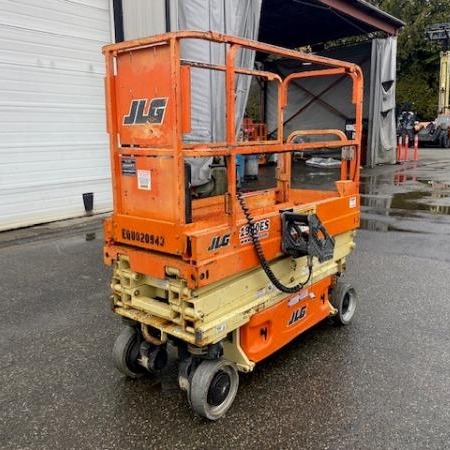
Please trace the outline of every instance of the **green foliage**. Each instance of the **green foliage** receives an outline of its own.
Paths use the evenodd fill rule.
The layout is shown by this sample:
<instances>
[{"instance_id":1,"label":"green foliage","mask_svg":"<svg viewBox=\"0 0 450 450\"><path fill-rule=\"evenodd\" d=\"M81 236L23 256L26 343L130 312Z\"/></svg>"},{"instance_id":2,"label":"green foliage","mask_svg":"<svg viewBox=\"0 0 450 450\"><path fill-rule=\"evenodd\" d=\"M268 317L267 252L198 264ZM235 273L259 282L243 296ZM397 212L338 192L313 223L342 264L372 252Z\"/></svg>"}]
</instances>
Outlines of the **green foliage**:
<instances>
[{"instance_id":1,"label":"green foliage","mask_svg":"<svg viewBox=\"0 0 450 450\"><path fill-rule=\"evenodd\" d=\"M398 50L398 103L412 103L419 116L423 120L431 120L436 117L438 106L439 72L440 68L440 52L441 48L439 44L431 43L426 36L426 29L431 25L442 22L450 22L450 0L371 0L370 2L385 11L406 22L406 26L399 35Z\"/></svg>"},{"instance_id":2,"label":"green foliage","mask_svg":"<svg viewBox=\"0 0 450 450\"><path fill-rule=\"evenodd\" d=\"M431 83L428 74L419 73L417 74L400 74L399 77L397 87L397 103L409 110L412 109L418 113L418 118L425 121L433 120L437 117L438 94L438 86L432 79Z\"/></svg>"}]
</instances>

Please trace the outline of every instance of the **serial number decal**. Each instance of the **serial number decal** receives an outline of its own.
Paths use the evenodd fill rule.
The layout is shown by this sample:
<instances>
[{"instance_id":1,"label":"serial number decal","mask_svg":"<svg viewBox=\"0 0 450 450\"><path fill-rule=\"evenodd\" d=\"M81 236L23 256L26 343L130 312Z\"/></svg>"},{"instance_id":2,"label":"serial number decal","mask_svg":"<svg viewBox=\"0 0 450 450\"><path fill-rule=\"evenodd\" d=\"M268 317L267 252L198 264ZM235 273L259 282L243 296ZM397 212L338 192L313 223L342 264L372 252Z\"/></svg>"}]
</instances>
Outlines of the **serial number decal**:
<instances>
[{"instance_id":1,"label":"serial number decal","mask_svg":"<svg viewBox=\"0 0 450 450\"><path fill-rule=\"evenodd\" d=\"M270 224L270 219L264 219L254 223L254 228L256 232L258 239L264 239L269 236ZM250 231L250 227L248 224L240 227L239 237L241 245L244 245L252 242Z\"/></svg>"},{"instance_id":2,"label":"serial number decal","mask_svg":"<svg viewBox=\"0 0 450 450\"><path fill-rule=\"evenodd\" d=\"M165 243L165 239L164 236L160 236L147 233L140 232L126 229L122 229L122 238L126 240L131 241L142 243L164 247Z\"/></svg>"}]
</instances>

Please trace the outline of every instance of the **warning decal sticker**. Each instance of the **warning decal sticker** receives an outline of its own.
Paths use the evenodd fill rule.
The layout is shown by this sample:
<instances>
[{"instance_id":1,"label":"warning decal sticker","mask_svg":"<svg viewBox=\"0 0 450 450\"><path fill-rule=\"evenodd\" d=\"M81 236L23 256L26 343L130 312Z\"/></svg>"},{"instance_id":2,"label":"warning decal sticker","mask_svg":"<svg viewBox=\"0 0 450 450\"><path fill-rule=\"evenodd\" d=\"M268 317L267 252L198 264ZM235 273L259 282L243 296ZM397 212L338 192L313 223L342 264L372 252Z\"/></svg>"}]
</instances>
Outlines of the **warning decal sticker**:
<instances>
[{"instance_id":1,"label":"warning decal sticker","mask_svg":"<svg viewBox=\"0 0 450 450\"><path fill-rule=\"evenodd\" d=\"M136 163L135 158L122 158L121 161L121 171L122 175L127 176L132 176L136 175Z\"/></svg>"},{"instance_id":2,"label":"warning decal sticker","mask_svg":"<svg viewBox=\"0 0 450 450\"><path fill-rule=\"evenodd\" d=\"M151 171L145 170L139 170L137 171L138 179L138 188L142 190L151 190Z\"/></svg>"}]
</instances>

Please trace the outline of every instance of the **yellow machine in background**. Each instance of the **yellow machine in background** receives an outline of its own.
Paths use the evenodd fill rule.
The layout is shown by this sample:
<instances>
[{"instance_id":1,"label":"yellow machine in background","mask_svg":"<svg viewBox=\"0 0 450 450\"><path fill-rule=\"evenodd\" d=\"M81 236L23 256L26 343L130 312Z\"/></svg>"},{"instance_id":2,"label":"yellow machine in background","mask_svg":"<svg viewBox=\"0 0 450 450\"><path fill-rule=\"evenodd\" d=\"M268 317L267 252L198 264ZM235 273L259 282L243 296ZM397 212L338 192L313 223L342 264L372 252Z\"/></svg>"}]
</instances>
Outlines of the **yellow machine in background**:
<instances>
[{"instance_id":1,"label":"yellow machine in background","mask_svg":"<svg viewBox=\"0 0 450 450\"><path fill-rule=\"evenodd\" d=\"M450 113L450 23L440 23L432 26L427 30L427 35L430 40L436 42L441 42L443 47L441 52L440 71L439 98L439 103L438 114L446 114Z\"/></svg>"},{"instance_id":2,"label":"yellow machine in background","mask_svg":"<svg viewBox=\"0 0 450 450\"><path fill-rule=\"evenodd\" d=\"M439 102L439 114L448 114L450 111L450 51L441 51L440 72L440 79Z\"/></svg>"}]
</instances>

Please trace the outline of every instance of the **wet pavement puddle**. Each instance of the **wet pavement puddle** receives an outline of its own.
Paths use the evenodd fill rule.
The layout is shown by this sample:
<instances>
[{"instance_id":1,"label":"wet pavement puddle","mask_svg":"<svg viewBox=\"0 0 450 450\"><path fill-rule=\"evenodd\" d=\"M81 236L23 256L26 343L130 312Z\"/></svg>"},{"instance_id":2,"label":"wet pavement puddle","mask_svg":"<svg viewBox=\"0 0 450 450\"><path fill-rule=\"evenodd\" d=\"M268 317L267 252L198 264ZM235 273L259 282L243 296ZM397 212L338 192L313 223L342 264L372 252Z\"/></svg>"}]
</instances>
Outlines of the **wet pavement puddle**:
<instances>
[{"instance_id":1,"label":"wet pavement puddle","mask_svg":"<svg viewBox=\"0 0 450 450\"><path fill-rule=\"evenodd\" d=\"M413 212L425 212L438 215L450 215L450 205L441 205L433 203L429 203L428 200L438 200L450 198L450 193L440 193L424 191L412 191L404 193L398 193L390 195L373 195L361 194L361 201L362 207L366 207L366 210L378 210L391 211L390 215L398 217L421 217L417 214Z\"/></svg>"},{"instance_id":2,"label":"wet pavement puddle","mask_svg":"<svg viewBox=\"0 0 450 450\"><path fill-rule=\"evenodd\" d=\"M94 232L89 232L85 234L85 240L87 241L91 241L96 239L96 233Z\"/></svg>"},{"instance_id":3,"label":"wet pavement puddle","mask_svg":"<svg viewBox=\"0 0 450 450\"><path fill-rule=\"evenodd\" d=\"M450 216L450 181L443 181L438 179L443 173L435 172L436 180L431 176L424 176L424 167L415 166L403 167L392 172L386 168L386 172L376 175L362 176L361 185L361 207L362 213L361 228L372 231L387 232L391 231L417 233L430 233L430 228L424 229L421 223L425 217L436 223L445 224L445 217Z\"/></svg>"}]
</instances>

